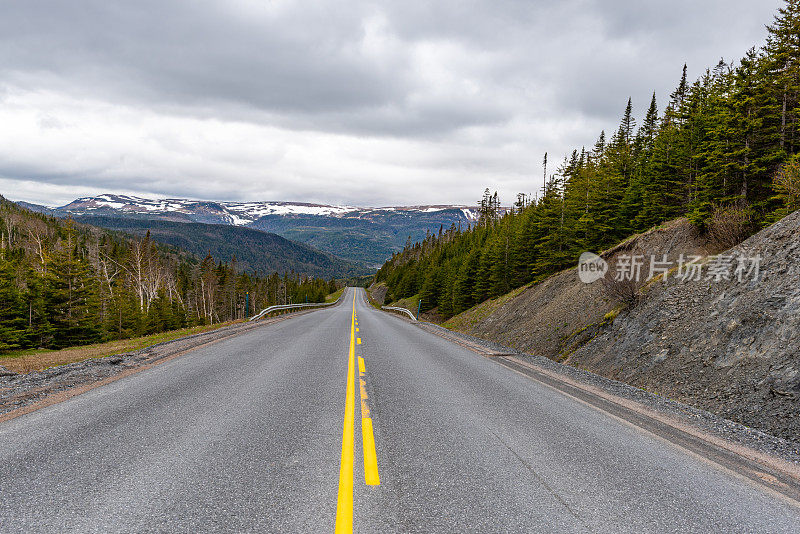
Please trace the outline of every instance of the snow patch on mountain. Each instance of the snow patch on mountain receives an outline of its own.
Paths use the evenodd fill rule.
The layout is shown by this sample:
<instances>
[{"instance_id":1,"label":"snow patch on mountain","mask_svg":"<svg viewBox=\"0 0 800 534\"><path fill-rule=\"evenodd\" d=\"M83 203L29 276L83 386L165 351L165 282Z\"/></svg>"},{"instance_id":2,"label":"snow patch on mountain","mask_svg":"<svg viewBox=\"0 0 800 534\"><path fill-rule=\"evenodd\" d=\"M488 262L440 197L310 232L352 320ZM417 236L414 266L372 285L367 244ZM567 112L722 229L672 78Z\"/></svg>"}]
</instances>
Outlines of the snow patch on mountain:
<instances>
[{"instance_id":1,"label":"snow patch on mountain","mask_svg":"<svg viewBox=\"0 0 800 534\"><path fill-rule=\"evenodd\" d=\"M216 218L219 222L240 226L246 226L265 216L275 216L307 215L346 218L361 218L377 212L408 212L431 213L455 209L460 210L468 221L476 220L476 209L471 207L450 205L420 206L389 206L376 208L277 201L228 202L224 201L204 201L185 199L154 199L127 195L103 194L91 197L83 197L57 209L65 212L77 214L89 214L93 212L113 210L135 214L160 214L167 215L171 213Z\"/></svg>"}]
</instances>

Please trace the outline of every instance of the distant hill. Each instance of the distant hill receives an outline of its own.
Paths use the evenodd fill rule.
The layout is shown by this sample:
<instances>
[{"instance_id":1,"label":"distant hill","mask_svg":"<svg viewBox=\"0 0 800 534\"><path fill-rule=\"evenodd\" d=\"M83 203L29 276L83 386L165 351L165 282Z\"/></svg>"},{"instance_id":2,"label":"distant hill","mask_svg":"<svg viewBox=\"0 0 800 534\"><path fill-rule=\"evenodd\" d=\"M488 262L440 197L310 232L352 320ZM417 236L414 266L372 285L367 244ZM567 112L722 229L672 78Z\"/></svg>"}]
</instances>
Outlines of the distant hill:
<instances>
[{"instance_id":1,"label":"distant hill","mask_svg":"<svg viewBox=\"0 0 800 534\"><path fill-rule=\"evenodd\" d=\"M302 242L349 259L366 262L374 266L378 266L395 252L399 252L410 238L412 243L424 239L427 232L436 233L442 228L448 228L453 224L467 226L471 221L464 216L462 208L443 208L430 211L401 209L387 210L365 210L357 216L339 217L299 214L277 215L266 215L251 223L249 227L276 233L293 240Z\"/></svg>"},{"instance_id":2,"label":"distant hill","mask_svg":"<svg viewBox=\"0 0 800 534\"><path fill-rule=\"evenodd\" d=\"M22 201L17 201L14 203L23 208L33 212L38 213L54 216L57 216L56 210L42 205L30 203Z\"/></svg>"},{"instance_id":3,"label":"distant hill","mask_svg":"<svg viewBox=\"0 0 800 534\"><path fill-rule=\"evenodd\" d=\"M201 257L210 252L214 257L227 262L235 256L240 270L264 274L293 271L298 273L325 278L341 278L364 274L370 270L365 265L341 259L304 244L294 242L275 234L242 227L200 223L99 216L76 216L75 220L82 223L136 235L144 235L149 231L155 241L178 247Z\"/></svg>"},{"instance_id":4,"label":"distant hill","mask_svg":"<svg viewBox=\"0 0 800 534\"><path fill-rule=\"evenodd\" d=\"M105 194L92 197L80 198L64 206L56 208L25 204L30 209L60 216L94 216L130 219L204 223L253 228L274 233L289 239L302 242L337 256L377 267L395 252L400 251L410 236L412 243L423 239L428 232L437 233L441 227L447 228L453 225L465 227L475 221L476 211L473 207L441 205L369 208L286 202L222 202L179 199L149 199L125 195Z\"/></svg>"}]
</instances>

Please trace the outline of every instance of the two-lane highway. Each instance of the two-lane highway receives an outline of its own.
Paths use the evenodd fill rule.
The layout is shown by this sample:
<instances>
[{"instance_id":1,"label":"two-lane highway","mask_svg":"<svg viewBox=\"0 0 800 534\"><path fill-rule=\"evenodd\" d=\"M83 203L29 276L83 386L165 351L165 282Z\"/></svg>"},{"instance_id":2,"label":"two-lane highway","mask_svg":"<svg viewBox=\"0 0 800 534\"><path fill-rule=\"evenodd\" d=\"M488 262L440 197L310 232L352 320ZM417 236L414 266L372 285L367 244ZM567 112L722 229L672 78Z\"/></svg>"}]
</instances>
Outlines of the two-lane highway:
<instances>
[{"instance_id":1,"label":"two-lane highway","mask_svg":"<svg viewBox=\"0 0 800 534\"><path fill-rule=\"evenodd\" d=\"M0 424L0 531L5 532L318 532L393 532L796 532L800 521L798 505L655 436L365 303L362 290L348 289L340 305L268 325L206 347L41 410Z\"/></svg>"}]
</instances>

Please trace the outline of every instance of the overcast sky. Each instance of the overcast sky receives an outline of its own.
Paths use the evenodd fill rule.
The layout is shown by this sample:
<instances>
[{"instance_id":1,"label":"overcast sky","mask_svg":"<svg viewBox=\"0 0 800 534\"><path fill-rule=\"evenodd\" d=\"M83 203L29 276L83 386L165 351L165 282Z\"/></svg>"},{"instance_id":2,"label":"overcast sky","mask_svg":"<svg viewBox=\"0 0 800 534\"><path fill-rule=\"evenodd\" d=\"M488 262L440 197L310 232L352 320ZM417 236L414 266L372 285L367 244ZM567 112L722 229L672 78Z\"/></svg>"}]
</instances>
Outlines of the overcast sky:
<instances>
[{"instance_id":1,"label":"overcast sky","mask_svg":"<svg viewBox=\"0 0 800 534\"><path fill-rule=\"evenodd\" d=\"M59 206L79 196L108 192L221 200L290 200L367 206L475 202L486 186L498 191L506 204L520 191L531 192L541 186L543 152L556 164L574 148L592 145L601 129L615 130L629 95L640 118L654 90L661 110L686 61L692 79L721 59L739 59L749 47L762 44L780 0L611 0L539 1L407 0L390 2L255 0L139 0L132 2L105 0L3 0L0 4L0 194L15 199Z\"/></svg>"}]
</instances>

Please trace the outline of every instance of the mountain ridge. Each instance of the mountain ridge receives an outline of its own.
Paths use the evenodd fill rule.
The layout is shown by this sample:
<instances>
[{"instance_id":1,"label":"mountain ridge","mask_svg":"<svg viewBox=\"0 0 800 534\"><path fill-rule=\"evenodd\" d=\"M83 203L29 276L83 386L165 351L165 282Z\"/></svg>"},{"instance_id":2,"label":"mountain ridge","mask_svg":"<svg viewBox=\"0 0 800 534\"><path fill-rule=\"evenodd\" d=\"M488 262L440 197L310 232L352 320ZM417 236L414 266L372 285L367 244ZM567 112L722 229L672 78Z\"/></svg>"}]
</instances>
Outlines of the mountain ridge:
<instances>
[{"instance_id":1,"label":"mountain ridge","mask_svg":"<svg viewBox=\"0 0 800 534\"><path fill-rule=\"evenodd\" d=\"M285 201L231 201L199 200L180 198L152 198L106 193L101 195L82 197L62 206L40 206L58 212L67 212L75 214L84 214L89 211L112 210L124 212L154 215L159 214L181 214L191 217L219 217L221 224L231 224L239 226L245 226L267 215L306 215L329 216L344 218L359 218L371 213L382 212L415 212L428 213L456 209L461 211L465 218L470 221L477 220L476 208L464 205L425 204L405 206L360 207L354 206ZM193 222L207 222L202 219Z\"/></svg>"},{"instance_id":2,"label":"mountain ridge","mask_svg":"<svg viewBox=\"0 0 800 534\"><path fill-rule=\"evenodd\" d=\"M287 239L276 234L249 228L215 224L96 216L78 216L74 218L77 222L141 237L149 233L153 240L187 251L201 258L208 254L229 263L235 258L240 271L263 275L277 273L295 272L303 275L330 278L345 278L370 272L367 266L342 259L308 245Z\"/></svg>"},{"instance_id":3,"label":"mountain ridge","mask_svg":"<svg viewBox=\"0 0 800 534\"><path fill-rule=\"evenodd\" d=\"M215 224L250 228L279 235L290 240L300 242L349 261L366 264L376 268L394 253L400 251L410 238L412 242L424 239L426 235L455 226L465 227L474 224L477 218L477 208L463 205L433 205L362 207L281 201L260 201L244 202L197 200L174 198L156 199L107 193L100 195L79 198L63 206L51 207L26 203L20 203L29 209L56 216L120 218L170 221L174 222Z\"/></svg>"}]
</instances>

